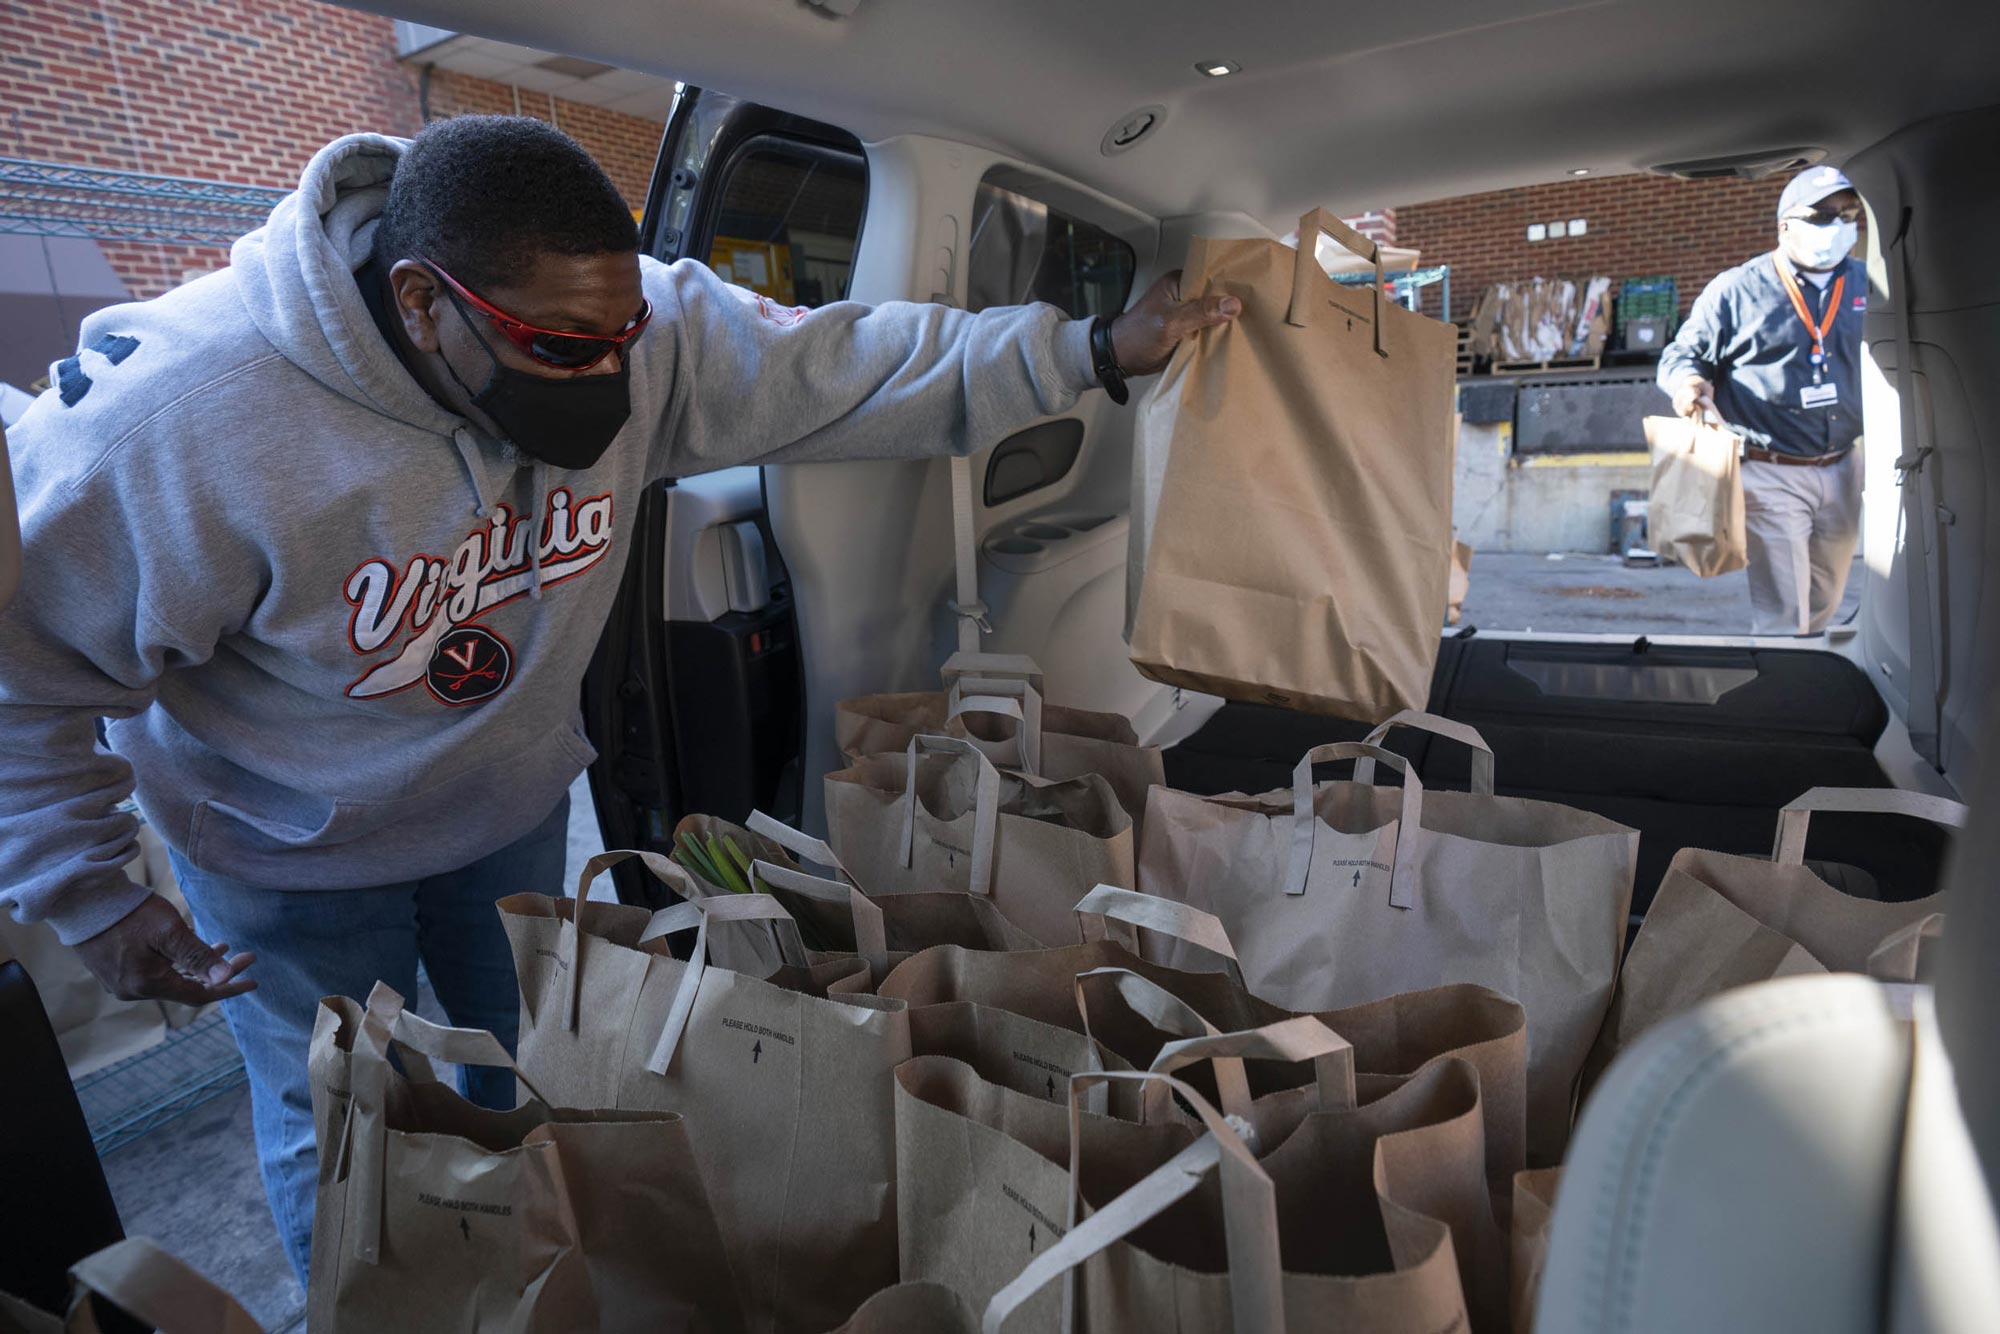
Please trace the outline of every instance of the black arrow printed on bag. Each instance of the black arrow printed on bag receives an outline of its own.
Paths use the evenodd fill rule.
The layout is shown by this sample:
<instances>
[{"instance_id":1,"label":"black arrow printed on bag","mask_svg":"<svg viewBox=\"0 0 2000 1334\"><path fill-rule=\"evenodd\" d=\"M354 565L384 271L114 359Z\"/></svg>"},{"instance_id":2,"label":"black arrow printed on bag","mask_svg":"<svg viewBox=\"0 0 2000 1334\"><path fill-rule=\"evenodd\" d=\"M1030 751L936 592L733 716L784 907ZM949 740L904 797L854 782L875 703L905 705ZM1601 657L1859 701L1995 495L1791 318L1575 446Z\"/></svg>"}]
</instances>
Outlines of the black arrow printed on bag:
<instances>
[{"instance_id":1,"label":"black arrow printed on bag","mask_svg":"<svg viewBox=\"0 0 2000 1334\"><path fill-rule=\"evenodd\" d=\"M460 1227L464 1238L468 1243L470 1240L470 1230L468 1220L461 1216L460 1221Z\"/></svg>"},{"instance_id":2,"label":"black arrow printed on bag","mask_svg":"<svg viewBox=\"0 0 2000 1334\"><path fill-rule=\"evenodd\" d=\"M754 1064L758 1063L761 1055L762 1045L760 1040L753 1045L752 1054Z\"/></svg>"}]
</instances>

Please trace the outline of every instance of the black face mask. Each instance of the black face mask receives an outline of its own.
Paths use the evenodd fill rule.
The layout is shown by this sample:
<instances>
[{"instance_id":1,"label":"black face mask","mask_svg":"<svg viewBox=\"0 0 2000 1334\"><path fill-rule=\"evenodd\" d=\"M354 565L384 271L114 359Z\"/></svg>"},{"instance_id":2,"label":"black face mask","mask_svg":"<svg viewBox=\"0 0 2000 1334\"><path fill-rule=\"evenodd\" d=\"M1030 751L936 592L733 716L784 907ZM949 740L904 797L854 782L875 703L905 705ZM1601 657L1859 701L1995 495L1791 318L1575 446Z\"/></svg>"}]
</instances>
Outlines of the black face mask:
<instances>
[{"instance_id":1,"label":"black face mask","mask_svg":"<svg viewBox=\"0 0 2000 1334\"><path fill-rule=\"evenodd\" d=\"M477 327L477 317L451 296L463 319L494 367L485 387L474 394L445 359L446 370L479 410L493 422L515 447L534 458L568 470L585 469L597 463L630 416L629 363L622 360L617 373L556 377L543 376L504 366Z\"/></svg>"}]
</instances>

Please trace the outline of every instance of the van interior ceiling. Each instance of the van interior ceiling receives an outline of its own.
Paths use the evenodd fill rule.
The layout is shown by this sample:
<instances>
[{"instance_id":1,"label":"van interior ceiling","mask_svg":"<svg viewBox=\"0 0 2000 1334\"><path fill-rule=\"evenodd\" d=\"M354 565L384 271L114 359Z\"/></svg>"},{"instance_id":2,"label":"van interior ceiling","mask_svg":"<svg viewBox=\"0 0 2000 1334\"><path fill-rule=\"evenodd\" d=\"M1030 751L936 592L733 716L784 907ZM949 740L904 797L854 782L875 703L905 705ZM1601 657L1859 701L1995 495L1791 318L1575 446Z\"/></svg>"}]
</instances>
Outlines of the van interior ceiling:
<instances>
[{"instance_id":1,"label":"van interior ceiling","mask_svg":"<svg viewBox=\"0 0 2000 1334\"><path fill-rule=\"evenodd\" d=\"M1135 255L1134 292L1176 265L1191 235L1283 235L1314 205L1346 212L1592 174L1757 172L1822 158L1848 170L1870 206L1871 300L1863 336L1880 371L1869 391L1867 583L1859 635L1827 643L1889 703L1884 711L1843 684L1778 739L1770 789L1743 798L1757 810L1831 747L1881 764L1872 780L1965 793L1980 759L1973 744L2000 671L2000 561L1988 532L2000 509L1993 366L2000 349L2000 266L1982 236L2000 196L2000 6L1969 0L1890 6L1866 0L1774 0L1761 4L1445 0L1374 8L1276 0L1249 9L1176 0L1025 0L1002 6L963 0L766 0L602 0L582 10L518 0L406 0L404 18L655 72L839 129L866 158L867 204L848 288L853 298L970 301L971 221L981 183L1005 188L1126 240ZM831 703L864 691L925 688L952 644L950 479L943 462L768 468L761 488L794 603L806 687L800 817L819 824L817 775L833 767ZM1086 394L1075 458L1059 481L1015 500L989 489L976 523L988 557L1027 524L1076 536L1070 520L1109 520L1104 542L1075 541L1050 568L1013 570L1007 595L1054 608L1021 643L996 602L996 648L1044 656L1053 698L1132 714L1150 738L1173 742L1195 732L1207 714L1136 676L1122 658L1117 534L1126 506L1131 417ZM1495 641L1442 659L1431 707L1523 731L1514 790L1574 794L1582 781L1535 768L1537 731L1597 715L1572 741L1646 735L1668 750L1687 740L1659 718L1603 699L1559 718L1505 699L1535 648ZM1770 690L1797 667L1763 647L1697 651L1673 671L1768 671ZM1714 770L1715 752L1689 753L1652 782L1661 786ZM1911 342L1917 393L1907 432L1897 396ZM1180 763L1244 748L1211 732ZM1920 501L1903 507L1898 460L1919 485ZM1913 578L1901 539L1908 528L1922 567ZM1200 63L1234 64L1230 77L1203 77ZM1222 782L1231 764L1180 779ZM1912 653L1912 626L1935 646ZM1618 801L1660 800L1636 787Z\"/></svg>"}]
</instances>

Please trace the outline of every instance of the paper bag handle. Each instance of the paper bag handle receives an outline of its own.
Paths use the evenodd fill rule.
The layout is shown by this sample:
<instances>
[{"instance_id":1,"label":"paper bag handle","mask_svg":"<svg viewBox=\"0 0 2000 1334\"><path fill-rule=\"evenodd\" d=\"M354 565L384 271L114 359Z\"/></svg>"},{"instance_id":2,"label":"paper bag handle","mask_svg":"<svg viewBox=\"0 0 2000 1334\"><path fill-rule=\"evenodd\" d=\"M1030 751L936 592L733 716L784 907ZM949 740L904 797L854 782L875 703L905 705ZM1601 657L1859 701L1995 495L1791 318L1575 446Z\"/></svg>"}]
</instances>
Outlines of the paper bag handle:
<instances>
[{"instance_id":1,"label":"paper bag handle","mask_svg":"<svg viewBox=\"0 0 2000 1334\"><path fill-rule=\"evenodd\" d=\"M1423 786L1416 772L1402 756L1366 742L1336 742L1312 748L1294 769L1294 804L1291 849L1283 892L1289 895L1304 895L1308 883L1314 851L1317 817L1314 810L1313 768L1318 764L1345 759L1374 759L1388 765L1403 775L1400 819L1390 880L1390 904L1404 910L1414 906L1416 875L1414 864L1421 819Z\"/></svg>"},{"instance_id":2,"label":"paper bag handle","mask_svg":"<svg viewBox=\"0 0 2000 1334\"><path fill-rule=\"evenodd\" d=\"M998 771L976 745L958 738L917 735L908 744L905 788L901 798L903 825L901 838L902 864L906 869L913 867L918 820L917 774L919 754L947 754L969 757L977 766L974 803L974 835L971 859L969 892L990 897L996 844L1000 783Z\"/></svg>"},{"instance_id":3,"label":"paper bag handle","mask_svg":"<svg viewBox=\"0 0 2000 1334\"><path fill-rule=\"evenodd\" d=\"M878 985L888 972L885 920L881 908L851 883L815 877L799 871L759 860L752 863L752 877L771 887L847 908L856 944L856 951L868 964Z\"/></svg>"},{"instance_id":4,"label":"paper bag handle","mask_svg":"<svg viewBox=\"0 0 2000 1334\"><path fill-rule=\"evenodd\" d=\"M750 893L691 900L656 913L640 941L696 926L698 934L663 1027L644 1068L653 1074L664 1075L670 1067L708 965L708 936L710 925L715 922L772 921L782 924L776 935L789 963L804 965L805 956L795 922L780 902L767 894Z\"/></svg>"},{"instance_id":5,"label":"paper bag handle","mask_svg":"<svg viewBox=\"0 0 2000 1334\"><path fill-rule=\"evenodd\" d=\"M746 830L767 840L806 863L831 869L850 884L854 883L851 875L827 843L786 825L760 810L753 810L745 824Z\"/></svg>"},{"instance_id":6,"label":"paper bag handle","mask_svg":"<svg viewBox=\"0 0 2000 1334\"><path fill-rule=\"evenodd\" d=\"M1291 301L1286 318L1288 325L1307 328L1313 304L1311 292L1315 274L1323 281L1331 281L1320 267L1316 254L1318 236L1324 232L1350 251L1371 261L1374 266L1373 296L1374 300L1374 350L1381 356L1387 357L1384 323L1384 275L1379 246L1351 228L1326 209L1316 208L1301 216L1298 228Z\"/></svg>"},{"instance_id":7,"label":"paper bag handle","mask_svg":"<svg viewBox=\"0 0 2000 1334\"><path fill-rule=\"evenodd\" d=\"M1927 957L1944 930L1945 913L1930 913L1906 925L1884 938L1870 953L1864 970L1868 976L1887 982L1913 983L1926 980Z\"/></svg>"},{"instance_id":8,"label":"paper bag handle","mask_svg":"<svg viewBox=\"0 0 2000 1334\"><path fill-rule=\"evenodd\" d=\"M261 1334L260 1327L232 1296L148 1238L136 1237L121 1240L78 1261L68 1272L79 1288L97 1294L128 1315L162 1334Z\"/></svg>"},{"instance_id":9,"label":"paper bag handle","mask_svg":"<svg viewBox=\"0 0 2000 1334\"><path fill-rule=\"evenodd\" d=\"M982 1334L1001 1334L1010 1315L1055 1278L1067 1278L1062 1329L1075 1329L1075 1268L1191 1193L1211 1169L1220 1169L1233 1328L1263 1334L1283 1334L1285 1326L1281 1256L1273 1182L1223 1116L1196 1091L1174 1077L1152 1072L1102 1072L1075 1073L1070 1079L1071 1188L1066 1235L1033 1260L991 1299L982 1319ZM1159 1082L1186 1100L1208 1132L1091 1216L1079 1222L1082 1093L1112 1081Z\"/></svg>"},{"instance_id":10,"label":"paper bag handle","mask_svg":"<svg viewBox=\"0 0 2000 1334\"><path fill-rule=\"evenodd\" d=\"M1772 861L1782 865L1801 865L1803 859L1810 813L1817 811L1831 812L1896 814L1922 819L1947 828L1962 828L1968 812L1964 804L1926 794L1894 788L1852 788L1814 787L1785 806L1780 814Z\"/></svg>"},{"instance_id":11,"label":"paper bag handle","mask_svg":"<svg viewBox=\"0 0 2000 1334\"><path fill-rule=\"evenodd\" d=\"M1074 999L1087 1038L1095 1049L1098 1044L1091 1026L1089 996L1091 982L1107 982L1129 1010L1157 1030L1184 1039L1219 1035L1222 1031L1178 997L1132 970L1108 967L1081 972L1073 979ZM1247 1118L1251 1101L1246 1074L1241 1062L1218 1062L1214 1071L1222 1113ZM1164 1112L1170 1095L1164 1085L1147 1085L1143 1093L1140 1121L1153 1122Z\"/></svg>"},{"instance_id":12,"label":"paper bag handle","mask_svg":"<svg viewBox=\"0 0 2000 1334\"><path fill-rule=\"evenodd\" d=\"M1490 746L1476 730L1465 724L1423 711L1406 708L1379 725L1363 739L1366 744L1381 746L1390 732L1398 726L1425 731L1467 746L1472 751L1470 791L1476 795L1493 796L1495 780L1495 761ZM1355 763L1354 782L1370 785L1374 784L1374 760L1364 757Z\"/></svg>"},{"instance_id":13,"label":"paper bag handle","mask_svg":"<svg viewBox=\"0 0 2000 1334\"><path fill-rule=\"evenodd\" d=\"M1099 884L1078 901L1073 910L1078 920L1079 942L1089 940L1088 920L1115 921L1166 936L1197 947L1225 960L1227 975L1241 984L1240 966L1235 949L1220 918L1177 900L1107 884ZM1107 926L1103 933L1106 939L1110 934Z\"/></svg>"},{"instance_id":14,"label":"paper bag handle","mask_svg":"<svg viewBox=\"0 0 2000 1334\"><path fill-rule=\"evenodd\" d=\"M686 870L661 854L645 850L627 849L605 851L589 859L580 872L567 929L559 932L558 965L567 982L564 1000L563 1026L565 1031L575 1032L579 1020L582 920L589 898L589 887L604 871L624 861L636 858L662 883L684 901L707 896L706 892Z\"/></svg>"},{"instance_id":15,"label":"paper bag handle","mask_svg":"<svg viewBox=\"0 0 2000 1334\"><path fill-rule=\"evenodd\" d=\"M947 724L971 713L1011 718L1017 722L1013 748L1014 762L1008 761L1005 743L988 743L967 737L995 762L1035 776L1042 776L1042 745L1043 719L1042 698L1032 685L1023 680L981 677L962 677L954 682L948 695Z\"/></svg>"},{"instance_id":16,"label":"paper bag handle","mask_svg":"<svg viewBox=\"0 0 2000 1334\"><path fill-rule=\"evenodd\" d=\"M1212 1033L1171 1042L1162 1047L1149 1069L1166 1075L1201 1061L1211 1061L1220 1093L1224 1088L1224 1069L1232 1070L1232 1085L1242 1080L1243 1104L1232 1112L1225 1097L1223 1111L1248 1121L1251 1109L1243 1063L1246 1058L1284 1063L1313 1062L1318 1111L1352 1110L1357 1102L1355 1063L1351 1044L1312 1015L1298 1015L1253 1029L1232 1033Z\"/></svg>"},{"instance_id":17,"label":"paper bag handle","mask_svg":"<svg viewBox=\"0 0 2000 1334\"><path fill-rule=\"evenodd\" d=\"M481 1030L447 1028L406 1012L404 996L380 980L372 988L350 1051L350 1099L345 1134L351 1138L351 1185L362 1204L350 1213L354 1257L368 1264L379 1263L385 1192L387 1145L387 1098L390 1073L389 1052L392 1045L403 1051L412 1082L437 1082L429 1059L507 1069L540 1101L548 1103L492 1033Z\"/></svg>"}]
</instances>

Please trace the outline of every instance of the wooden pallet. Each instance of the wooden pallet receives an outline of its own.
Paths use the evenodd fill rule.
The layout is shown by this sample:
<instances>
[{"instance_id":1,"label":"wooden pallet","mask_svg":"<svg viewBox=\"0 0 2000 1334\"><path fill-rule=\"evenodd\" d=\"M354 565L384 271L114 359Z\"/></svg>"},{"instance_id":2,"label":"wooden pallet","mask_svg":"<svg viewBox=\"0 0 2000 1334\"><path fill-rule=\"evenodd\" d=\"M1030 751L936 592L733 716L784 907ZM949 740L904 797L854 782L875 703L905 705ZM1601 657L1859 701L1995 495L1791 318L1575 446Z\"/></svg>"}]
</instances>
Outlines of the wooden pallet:
<instances>
[{"instance_id":1,"label":"wooden pallet","mask_svg":"<svg viewBox=\"0 0 2000 1334\"><path fill-rule=\"evenodd\" d=\"M1495 361L1490 368L1492 374L1522 375L1554 371L1595 370L1601 367L1601 356L1555 358L1541 361Z\"/></svg>"}]
</instances>

